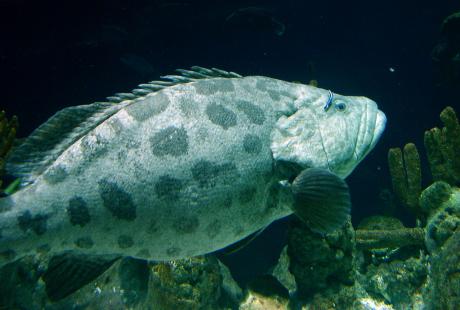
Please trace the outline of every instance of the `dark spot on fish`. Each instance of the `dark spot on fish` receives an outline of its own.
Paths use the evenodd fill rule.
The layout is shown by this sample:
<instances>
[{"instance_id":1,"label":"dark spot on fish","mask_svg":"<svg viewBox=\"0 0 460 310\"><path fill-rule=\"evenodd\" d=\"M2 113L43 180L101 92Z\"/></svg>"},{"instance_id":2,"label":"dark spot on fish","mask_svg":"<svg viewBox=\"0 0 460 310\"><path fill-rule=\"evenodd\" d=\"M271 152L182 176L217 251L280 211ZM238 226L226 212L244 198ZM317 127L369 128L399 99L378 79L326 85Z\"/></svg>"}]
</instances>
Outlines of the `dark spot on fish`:
<instances>
[{"instance_id":1,"label":"dark spot on fish","mask_svg":"<svg viewBox=\"0 0 460 310\"><path fill-rule=\"evenodd\" d=\"M89 135L82 138L81 142L81 146L83 155L87 161L91 162L91 161L95 160L103 155L108 151L108 146L107 148L108 141L105 140L101 137L97 135L93 136Z\"/></svg>"},{"instance_id":2,"label":"dark spot on fish","mask_svg":"<svg viewBox=\"0 0 460 310\"><path fill-rule=\"evenodd\" d=\"M23 212L17 219L18 219L18 224L21 230L25 232L31 230L37 234L37 235L41 235L45 233L47 229L47 221L48 217L47 215L39 214L32 216L30 211L26 210L28 211Z\"/></svg>"},{"instance_id":3,"label":"dark spot on fish","mask_svg":"<svg viewBox=\"0 0 460 310\"><path fill-rule=\"evenodd\" d=\"M206 109L206 113L210 121L226 130L231 127L236 126L237 122L237 117L235 113L229 109L219 104L212 103L207 105Z\"/></svg>"},{"instance_id":4,"label":"dark spot on fish","mask_svg":"<svg viewBox=\"0 0 460 310\"><path fill-rule=\"evenodd\" d=\"M179 100L179 108L182 113L185 117L190 117L197 114L199 111L200 113L199 107L199 103L192 98L188 96L186 97L181 97Z\"/></svg>"},{"instance_id":5,"label":"dark spot on fish","mask_svg":"<svg viewBox=\"0 0 460 310\"><path fill-rule=\"evenodd\" d=\"M179 218L174 222L173 227L175 231L181 234L187 234L194 233L197 229L199 225L199 221L197 217L186 217L184 216Z\"/></svg>"},{"instance_id":6,"label":"dark spot on fish","mask_svg":"<svg viewBox=\"0 0 460 310\"><path fill-rule=\"evenodd\" d=\"M166 128L161 130L152 137L150 139L151 149L153 154L157 156L163 156L170 155L176 157L187 154L188 150L188 138L186 130L183 128L179 128L172 126Z\"/></svg>"},{"instance_id":7,"label":"dark spot on fish","mask_svg":"<svg viewBox=\"0 0 460 310\"><path fill-rule=\"evenodd\" d=\"M219 233L220 232L222 227L220 222L217 220L215 220L209 224L206 228L205 230L208 237L211 239L215 238Z\"/></svg>"},{"instance_id":8,"label":"dark spot on fish","mask_svg":"<svg viewBox=\"0 0 460 310\"><path fill-rule=\"evenodd\" d=\"M240 191L239 196L239 202L242 204L246 204L252 201L254 198L257 192L257 189L254 187L248 187Z\"/></svg>"},{"instance_id":9,"label":"dark spot on fish","mask_svg":"<svg viewBox=\"0 0 460 310\"><path fill-rule=\"evenodd\" d=\"M131 247L134 245L134 241L133 240L130 236L126 235L120 235L118 238L118 246L122 249L126 249Z\"/></svg>"},{"instance_id":10,"label":"dark spot on fish","mask_svg":"<svg viewBox=\"0 0 460 310\"><path fill-rule=\"evenodd\" d=\"M269 90L267 91L271 99L275 101L279 101L281 98L279 92L277 91L271 90Z\"/></svg>"},{"instance_id":11,"label":"dark spot on fish","mask_svg":"<svg viewBox=\"0 0 460 310\"><path fill-rule=\"evenodd\" d=\"M251 134L246 134L243 141L243 147L245 151L249 154L251 154L256 155L260 153L262 148L262 143L259 137L255 135Z\"/></svg>"},{"instance_id":12,"label":"dark spot on fish","mask_svg":"<svg viewBox=\"0 0 460 310\"><path fill-rule=\"evenodd\" d=\"M131 117L140 122L147 120L151 117L159 114L166 110L170 103L168 96L162 92L159 92L152 96L148 96L134 102L125 109Z\"/></svg>"},{"instance_id":13,"label":"dark spot on fish","mask_svg":"<svg viewBox=\"0 0 460 310\"><path fill-rule=\"evenodd\" d=\"M243 112L248 118L251 122L258 125L262 125L264 123L265 119L264 111L258 106L247 101L239 100L236 104L237 109Z\"/></svg>"},{"instance_id":14,"label":"dark spot on fish","mask_svg":"<svg viewBox=\"0 0 460 310\"><path fill-rule=\"evenodd\" d=\"M236 166L232 163L226 163L219 165L205 160L201 160L194 164L191 170L193 178L198 182L200 187L212 187L216 185L218 177L222 177L223 181L226 177L236 174Z\"/></svg>"},{"instance_id":15,"label":"dark spot on fish","mask_svg":"<svg viewBox=\"0 0 460 310\"><path fill-rule=\"evenodd\" d=\"M83 198L76 196L69 200L67 211L68 214L72 225L78 225L82 227L86 225L86 224L90 222L90 217L89 210L86 203Z\"/></svg>"},{"instance_id":16,"label":"dark spot on fish","mask_svg":"<svg viewBox=\"0 0 460 310\"><path fill-rule=\"evenodd\" d=\"M116 134L120 134L123 131L124 127L120 120L117 118L112 118L108 120L107 123L113 130Z\"/></svg>"},{"instance_id":17,"label":"dark spot on fish","mask_svg":"<svg viewBox=\"0 0 460 310\"><path fill-rule=\"evenodd\" d=\"M205 80L196 82L192 84L196 90L197 94L206 95L212 95L218 92L218 91L223 92L230 92L235 90L233 83L230 80L226 79L217 79L213 80Z\"/></svg>"},{"instance_id":18,"label":"dark spot on fish","mask_svg":"<svg viewBox=\"0 0 460 310\"><path fill-rule=\"evenodd\" d=\"M168 175L164 175L159 177L159 181L154 185L155 192L159 198L167 200L173 202L179 200L180 192L183 186L181 180L172 177Z\"/></svg>"},{"instance_id":19,"label":"dark spot on fish","mask_svg":"<svg viewBox=\"0 0 460 310\"><path fill-rule=\"evenodd\" d=\"M8 249L0 253L0 258L1 258L7 261L11 261L11 260L15 259L16 255L17 255L15 251L11 249Z\"/></svg>"},{"instance_id":20,"label":"dark spot on fish","mask_svg":"<svg viewBox=\"0 0 460 310\"><path fill-rule=\"evenodd\" d=\"M103 179L98 182L99 193L103 201L104 207L108 209L113 216L119 219L129 221L133 221L136 217L136 206L133 202L131 196L118 185L114 182L104 179Z\"/></svg>"},{"instance_id":21,"label":"dark spot on fish","mask_svg":"<svg viewBox=\"0 0 460 310\"><path fill-rule=\"evenodd\" d=\"M56 184L62 182L66 178L68 174L66 170L62 166L58 165L59 166L53 166L48 169L44 174L43 176L45 181L50 184Z\"/></svg>"},{"instance_id":22,"label":"dark spot on fish","mask_svg":"<svg viewBox=\"0 0 460 310\"><path fill-rule=\"evenodd\" d=\"M142 258L147 259L152 257L149 250L147 249L142 249L134 256Z\"/></svg>"},{"instance_id":23,"label":"dark spot on fish","mask_svg":"<svg viewBox=\"0 0 460 310\"><path fill-rule=\"evenodd\" d=\"M94 241L89 237L84 237L76 239L75 244L77 247L87 249L92 248L94 245Z\"/></svg>"},{"instance_id":24,"label":"dark spot on fish","mask_svg":"<svg viewBox=\"0 0 460 310\"><path fill-rule=\"evenodd\" d=\"M176 247L171 247L167 249L166 254L171 257L176 257L180 254L181 250L180 248Z\"/></svg>"}]
</instances>

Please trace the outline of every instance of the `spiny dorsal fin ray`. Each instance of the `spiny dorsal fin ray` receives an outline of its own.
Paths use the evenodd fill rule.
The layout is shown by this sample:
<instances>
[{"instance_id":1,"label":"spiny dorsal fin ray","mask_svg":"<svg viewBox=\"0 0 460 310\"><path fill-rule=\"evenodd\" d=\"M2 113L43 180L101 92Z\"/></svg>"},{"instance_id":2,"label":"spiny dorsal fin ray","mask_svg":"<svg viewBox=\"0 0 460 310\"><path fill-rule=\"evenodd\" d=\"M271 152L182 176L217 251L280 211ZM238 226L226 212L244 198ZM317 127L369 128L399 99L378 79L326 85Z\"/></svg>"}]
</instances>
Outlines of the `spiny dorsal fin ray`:
<instances>
[{"instance_id":1,"label":"spiny dorsal fin ray","mask_svg":"<svg viewBox=\"0 0 460 310\"><path fill-rule=\"evenodd\" d=\"M69 107L59 111L46 122L36 129L32 133L24 142L11 152L6 167L8 172L21 179L22 186L31 183L39 175L66 149L81 137L87 133L126 105L115 105L109 102L99 102L88 105Z\"/></svg>"},{"instance_id":2,"label":"spiny dorsal fin ray","mask_svg":"<svg viewBox=\"0 0 460 310\"><path fill-rule=\"evenodd\" d=\"M206 79L222 77L227 78L241 78L239 74L214 68L210 69L195 66L188 70L180 69L176 70L182 75L169 75L162 77L164 80L141 84L130 93L118 93L107 98L108 102L97 102L92 104L69 107L59 111L46 122L39 127L19 146L11 151L7 164L8 173L20 178L23 186L31 183L72 144L124 107L132 103L137 99L152 93L174 85L193 82L199 79Z\"/></svg>"}]
</instances>

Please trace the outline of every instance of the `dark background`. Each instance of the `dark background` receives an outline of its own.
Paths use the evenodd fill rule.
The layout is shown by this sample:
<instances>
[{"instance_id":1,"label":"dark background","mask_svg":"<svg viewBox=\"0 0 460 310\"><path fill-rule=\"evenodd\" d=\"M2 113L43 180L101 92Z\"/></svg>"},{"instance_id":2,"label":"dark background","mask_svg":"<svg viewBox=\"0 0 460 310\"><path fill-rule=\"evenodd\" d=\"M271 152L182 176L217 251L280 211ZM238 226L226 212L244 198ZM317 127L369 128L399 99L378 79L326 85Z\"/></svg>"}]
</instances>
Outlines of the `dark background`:
<instances>
[{"instance_id":1,"label":"dark background","mask_svg":"<svg viewBox=\"0 0 460 310\"><path fill-rule=\"evenodd\" d=\"M457 1L209 1L176 0L170 1L58 1L0 0L0 73L1 107L10 115L18 115L20 123L19 136L26 136L55 112L65 107L100 101L116 92L128 92L137 85L171 73L177 68L187 68L193 65L222 68L245 75L264 75L290 81L318 80L319 86L346 95L362 95L375 99L388 118L386 133L376 148L348 179L353 199L353 221L356 225L363 217L377 213L388 213L380 191L391 187L386 161L388 148L415 141L423 157L423 132L439 124L438 114L448 104L460 111L459 86L442 84L432 60L432 51L441 38L440 30L443 19L460 8ZM252 274L262 271L275 260L284 241L287 220L273 225L248 247L239 253L226 257L225 261L232 266L239 279L245 280ZM410 226L413 220L404 210L397 210L397 214ZM279 22L286 26L282 36L276 33ZM256 7L230 18L235 10ZM425 183L430 182L429 171L424 169Z\"/></svg>"}]
</instances>

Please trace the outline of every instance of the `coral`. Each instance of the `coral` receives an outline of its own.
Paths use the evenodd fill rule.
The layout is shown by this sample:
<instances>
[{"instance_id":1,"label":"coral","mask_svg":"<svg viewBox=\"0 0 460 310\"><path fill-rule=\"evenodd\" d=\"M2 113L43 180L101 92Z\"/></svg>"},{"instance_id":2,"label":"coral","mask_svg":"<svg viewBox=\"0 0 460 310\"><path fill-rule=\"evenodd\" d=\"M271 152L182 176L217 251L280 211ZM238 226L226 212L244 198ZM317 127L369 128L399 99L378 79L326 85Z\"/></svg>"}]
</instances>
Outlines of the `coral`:
<instances>
[{"instance_id":1,"label":"coral","mask_svg":"<svg viewBox=\"0 0 460 310\"><path fill-rule=\"evenodd\" d=\"M449 199L452 193L452 188L448 183L441 181L437 181L432 184L423 191L419 199L421 208L428 216L435 211L445 202Z\"/></svg>"},{"instance_id":2,"label":"coral","mask_svg":"<svg viewBox=\"0 0 460 310\"><path fill-rule=\"evenodd\" d=\"M449 239L445 243L442 249L432 257L431 262L430 281L427 287L426 300L429 306L428 309L444 309L449 310L460 309L460 225Z\"/></svg>"},{"instance_id":3,"label":"coral","mask_svg":"<svg viewBox=\"0 0 460 310\"><path fill-rule=\"evenodd\" d=\"M425 244L430 253L436 253L452 235L457 228L460 227L460 189L456 188L452 188L451 192L447 200L444 198L442 203L432 211L428 219L426 229Z\"/></svg>"},{"instance_id":4,"label":"coral","mask_svg":"<svg viewBox=\"0 0 460 310\"><path fill-rule=\"evenodd\" d=\"M423 245L425 232L423 228L401 228L403 229L387 230L356 230L356 243L358 248L365 249L373 249L391 247L401 247L409 245Z\"/></svg>"},{"instance_id":5,"label":"coral","mask_svg":"<svg viewBox=\"0 0 460 310\"><path fill-rule=\"evenodd\" d=\"M452 185L458 185L460 182L460 155L460 127L455 112L452 107L447 107L440 113L440 118L444 125L442 129L436 127L430 130L425 132L424 141L426 151L430 166L430 168L434 181L444 181Z\"/></svg>"},{"instance_id":6,"label":"coral","mask_svg":"<svg viewBox=\"0 0 460 310\"><path fill-rule=\"evenodd\" d=\"M152 275L149 287L150 297L148 304L155 309L217 309L219 300L221 295L222 277L219 264L216 258L211 256L205 256L170 262L158 263L152 267Z\"/></svg>"},{"instance_id":7,"label":"coral","mask_svg":"<svg viewBox=\"0 0 460 310\"><path fill-rule=\"evenodd\" d=\"M392 182L393 190L401 204L408 208L412 213L419 217L421 213L420 211L418 202L421 191L421 177L420 158L416 147L413 143L405 144L403 151L399 148L393 148L388 151L388 161Z\"/></svg>"},{"instance_id":8,"label":"coral","mask_svg":"<svg viewBox=\"0 0 460 310\"><path fill-rule=\"evenodd\" d=\"M16 116L13 116L9 121L6 117L4 111L1 111L0 114L0 176L4 175L3 174L4 166L5 162L5 158L8 153L13 145L14 139L15 139L18 126L18 121ZM2 180L0 180L0 188L2 184Z\"/></svg>"},{"instance_id":9,"label":"coral","mask_svg":"<svg viewBox=\"0 0 460 310\"><path fill-rule=\"evenodd\" d=\"M354 276L353 263L354 259L353 255L355 247L354 238L354 233L351 223L347 223L343 228L324 236L311 232L308 227L295 217L291 222L288 233L288 254L290 258L290 271L295 277L298 289L297 293L303 298L308 298L327 287L338 288L341 284L352 285L354 281Z\"/></svg>"}]
</instances>

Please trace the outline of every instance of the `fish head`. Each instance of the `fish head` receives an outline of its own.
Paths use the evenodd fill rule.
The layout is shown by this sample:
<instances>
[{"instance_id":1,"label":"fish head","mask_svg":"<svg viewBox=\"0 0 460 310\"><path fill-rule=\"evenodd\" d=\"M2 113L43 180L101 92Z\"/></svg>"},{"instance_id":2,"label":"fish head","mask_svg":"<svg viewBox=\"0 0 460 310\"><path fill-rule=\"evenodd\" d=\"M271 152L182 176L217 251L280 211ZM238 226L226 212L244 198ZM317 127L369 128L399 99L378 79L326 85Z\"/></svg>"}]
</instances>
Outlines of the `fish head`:
<instances>
[{"instance_id":1,"label":"fish head","mask_svg":"<svg viewBox=\"0 0 460 310\"><path fill-rule=\"evenodd\" d=\"M296 98L290 111L279 118L271 137L271 147L275 161L293 164L301 169L314 167L327 169L344 178L350 174L353 170L375 146L383 132L386 124L386 117L373 100L365 97L338 95L326 90L306 85L298 85Z\"/></svg>"}]
</instances>

